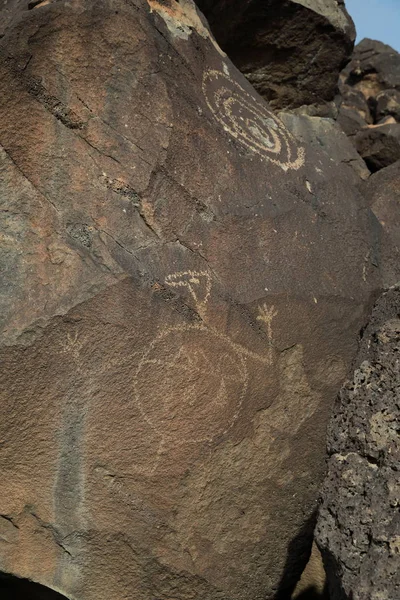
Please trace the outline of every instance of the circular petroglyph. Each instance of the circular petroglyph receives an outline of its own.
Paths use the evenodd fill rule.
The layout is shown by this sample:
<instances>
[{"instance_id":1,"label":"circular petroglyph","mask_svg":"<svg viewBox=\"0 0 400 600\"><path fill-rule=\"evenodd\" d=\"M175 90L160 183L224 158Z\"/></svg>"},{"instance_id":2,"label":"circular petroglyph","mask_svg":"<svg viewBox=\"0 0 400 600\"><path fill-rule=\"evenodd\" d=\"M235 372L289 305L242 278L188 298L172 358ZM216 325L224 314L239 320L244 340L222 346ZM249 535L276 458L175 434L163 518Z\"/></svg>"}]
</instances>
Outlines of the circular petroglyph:
<instances>
[{"instance_id":1,"label":"circular petroglyph","mask_svg":"<svg viewBox=\"0 0 400 600\"><path fill-rule=\"evenodd\" d=\"M304 148L300 147L281 121L270 111L265 103L259 100L256 96L249 93L227 73L216 70L208 70L204 73L202 89L208 106L216 119L230 135L246 148L258 154L261 158L266 159L279 166L286 171L290 169L299 169L304 163Z\"/></svg>"},{"instance_id":2,"label":"circular petroglyph","mask_svg":"<svg viewBox=\"0 0 400 600\"><path fill-rule=\"evenodd\" d=\"M216 436L224 434L232 427L239 415L248 383L248 375L245 359L240 350L228 337L203 325L184 325L166 329L151 343L139 362L135 377L135 399L143 416L150 426L160 434L164 445L170 442L174 444L212 441Z\"/></svg>"}]
</instances>

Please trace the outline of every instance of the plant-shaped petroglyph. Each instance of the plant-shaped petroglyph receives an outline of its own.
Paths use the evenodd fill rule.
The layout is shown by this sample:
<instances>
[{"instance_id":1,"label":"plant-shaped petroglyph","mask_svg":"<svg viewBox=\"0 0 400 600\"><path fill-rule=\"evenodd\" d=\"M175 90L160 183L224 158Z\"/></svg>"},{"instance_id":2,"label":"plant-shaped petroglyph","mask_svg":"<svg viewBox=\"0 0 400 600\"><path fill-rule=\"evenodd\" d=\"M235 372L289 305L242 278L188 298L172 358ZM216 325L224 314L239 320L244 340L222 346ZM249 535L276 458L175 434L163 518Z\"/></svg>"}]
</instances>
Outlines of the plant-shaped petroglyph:
<instances>
[{"instance_id":1,"label":"plant-shaped petroglyph","mask_svg":"<svg viewBox=\"0 0 400 600\"><path fill-rule=\"evenodd\" d=\"M275 307L273 306L268 307L266 303L265 305L259 307L259 314L256 319L263 322L266 324L269 349L269 361L271 365L273 361L273 339L272 322L274 318L279 314L275 311Z\"/></svg>"},{"instance_id":2,"label":"plant-shaped petroglyph","mask_svg":"<svg viewBox=\"0 0 400 600\"><path fill-rule=\"evenodd\" d=\"M286 128L282 121L271 111L261 97L257 97L256 93L250 93L229 75L229 71L225 65L224 71L212 69L206 70L203 76L202 90L207 104L214 117L231 136L247 149L257 154L262 158L280 167L285 171L292 169L296 170L303 166L305 159L305 153L304 148L299 146L294 138Z\"/></svg>"}]
</instances>

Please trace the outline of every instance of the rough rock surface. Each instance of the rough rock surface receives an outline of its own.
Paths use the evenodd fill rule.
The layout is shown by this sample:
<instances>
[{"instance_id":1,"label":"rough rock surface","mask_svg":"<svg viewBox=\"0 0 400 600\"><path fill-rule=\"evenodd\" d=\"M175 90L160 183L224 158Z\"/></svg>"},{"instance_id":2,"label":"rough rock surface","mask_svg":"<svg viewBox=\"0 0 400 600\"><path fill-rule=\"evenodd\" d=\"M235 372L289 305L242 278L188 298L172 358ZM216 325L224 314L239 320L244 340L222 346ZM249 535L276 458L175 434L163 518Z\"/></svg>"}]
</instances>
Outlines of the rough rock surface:
<instances>
[{"instance_id":1,"label":"rough rock surface","mask_svg":"<svg viewBox=\"0 0 400 600\"><path fill-rule=\"evenodd\" d=\"M400 54L390 47L374 40L365 39L356 46L351 62L341 73L340 80L341 103L339 109L338 122L344 131L352 140L361 156L363 157L371 171L374 172L396 162L400 157Z\"/></svg>"},{"instance_id":2,"label":"rough rock surface","mask_svg":"<svg viewBox=\"0 0 400 600\"><path fill-rule=\"evenodd\" d=\"M400 160L396 163L372 175L364 185L362 192L365 196L372 210L378 219L381 226L380 233L381 237L380 248L381 255L380 260L382 267L383 285L388 288L399 283L399 272L398 267L400 263Z\"/></svg>"},{"instance_id":3,"label":"rough rock surface","mask_svg":"<svg viewBox=\"0 0 400 600\"><path fill-rule=\"evenodd\" d=\"M400 473L400 288L393 288L378 301L371 321L364 334L354 378L342 387L328 432L328 447L329 455L328 472L322 491L322 501L317 528L317 541L323 554L326 566L331 600L393 600L400 597Z\"/></svg>"},{"instance_id":4,"label":"rough rock surface","mask_svg":"<svg viewBox=\"0 0 400 600\"><path fill-rule=\"evenodd\" d=\"M356 350L356 337L380 284L376 230L381 228L354 184L355 174L350 164L337 164L315 144L298 142L219 49L191 1L102 0L94 3L78 0L73 3L53 2L22 13L0 41L0 98L1 304L0 541L0 569L44 584L71 599L90 600L131 597L143 600L227 600L273 598L278 587L289 587L302 569L295 544L289 558L286 549L312 514L324 468L325 428L331 405Z\"/></svg>"},{"instance_id":5,"label":"rough rock surface","mask_svg":"<svg viewBox=\"0 0 400 600\"><path fill-rule=\"evenodd\" d=\"M376 97L373 105L374 107L375 118L378 123L385 121L389 117L393 117L395 121L400 123L400 90L388 89L379 93Z\"/></svg>"},{"instance_id":6,"label":"rough rock surface","mask_svg":"<svg viewBox=\"0 0 400 600\"><path fill-rule=\"evenodd\" d=\"M330 0L250 0L246 2L239 0L197 0L198 5L204 13L217 40L237 67L242 71L257 90L276 108L290 108L313 104L320 105L333 99L336 93L339 74L350 58L355 38L355 29L342 1Z\"/></svg>"},{"instance_id":7,"label":"rough rock surface","mask_svg":"<svg viewBox=\"0 0 400 600\"><path fill-rule=\"evenodd\" d=\"M366 164L357 152L354 146L339 126L331 119L316 117L311 117L304 115L298 115L291 113L282 112L279 115L290 131L304 144L310 145L325 156L339 172L343 164L348 165L354 172L352 179L353 185L356 186L360 183L359 179L366 180L370 177L370 172Z\"/></svg>"},{"instance_id":8,"label":"rough rock surface","mask_svg":"<svg viewBox=\"0 0 400 600\"><path fill-rule=\"evenodd\" d=\"M400 159L400 123L394 123L372 126L364 128L355 135L354 143L359 154L362 157L372 173L373 173L394 163Z\"/></svg>"},{"instance_id":9,"label":"rough rock surface","mask_svg":"<svg viewBox=\"0 0 400 600\"><path fill-rule=\"evenodd\" d=\"M364 96L361 91L352 89L349 85L344 85L341 87L342 99L337 119L337 120L343 130L349 137L354 135L369 124L373 124L374 122L367 99Z\"/></svg>"},{"instance_id":10,"label":"rough rock surface","mask_svg":"<svg viewBox=\"0 0 400 600\"><path fill-rule=\"evenodd\" d=\"M342 79L349 85L363 93L366 98L375 97L379 92L389 89L395 89L400 90L400 54L391 47L378 41L365 38L356 46L351 60L342 73Z\"/></svg>"}]
</instances>

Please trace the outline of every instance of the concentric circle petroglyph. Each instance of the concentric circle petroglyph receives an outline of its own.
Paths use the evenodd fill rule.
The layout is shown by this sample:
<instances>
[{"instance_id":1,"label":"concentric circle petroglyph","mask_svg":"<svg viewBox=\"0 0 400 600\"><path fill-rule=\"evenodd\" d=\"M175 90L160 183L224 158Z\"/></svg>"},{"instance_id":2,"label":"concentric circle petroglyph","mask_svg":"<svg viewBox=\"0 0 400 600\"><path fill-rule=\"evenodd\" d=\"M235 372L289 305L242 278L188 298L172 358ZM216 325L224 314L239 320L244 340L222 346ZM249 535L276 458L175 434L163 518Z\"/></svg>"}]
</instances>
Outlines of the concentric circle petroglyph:
<instances>
[{"instance_id":1,"label":"concentric circle petroglyph","mask_svg":"<svg viewBox=\"0 0 400 600\"><path fill-rule=\"evenodd\" d=\"M248 385L248 374L245 355L227 336L203 325L183 325L165 329L153 340L139 362L135 377L135 399L142 415L149 425L158 432L165 446L169 442L175 444L208 442L228 432L238 418Z\"/></svg>"},{"instance_id":2,"label":"concentric circle petroglyph","mask_svg":"<svg viewBox=\"0 0 400 600\"><path fill-rule=\"evenodd\" d=\"M216 70L208 70L204 73L202 89L208 106L216 119L230 135L246 148L256 153L261 157L277 165L286 171L290 169L299 169L304 163L305 155L304 148L300 147L281 121L274 114L261 99L249 93L227 73Z\"/></svg>"}]
</instances>

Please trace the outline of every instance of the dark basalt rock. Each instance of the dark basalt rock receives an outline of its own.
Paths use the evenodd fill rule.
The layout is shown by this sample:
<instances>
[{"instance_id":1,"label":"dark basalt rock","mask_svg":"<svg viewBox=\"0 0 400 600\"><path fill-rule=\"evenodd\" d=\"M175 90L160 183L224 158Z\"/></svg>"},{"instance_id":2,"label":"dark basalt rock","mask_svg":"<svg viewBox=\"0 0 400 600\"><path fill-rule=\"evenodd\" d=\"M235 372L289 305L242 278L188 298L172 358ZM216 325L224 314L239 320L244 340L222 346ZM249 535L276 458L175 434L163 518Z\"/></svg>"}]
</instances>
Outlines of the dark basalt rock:
<instances>
[{"instance_id":1,"label":"dark basalt rock","mask_svg":"<svg viewBox=\"0 0 400 600\"><path fill-rule=\"evenodd\" d=\"M358 188L357 162L341 132L329 143L330 122L288 119L286 126L221 50L194 4L188 0L78 0L38 4L11 23L0 43L0 232L1 236L0 341L0 543L2 571L30 579L78 600L125 599L270 600L292 588L303 566L298 550L311 545L303 532L313 513L325 466L325 430L333 402L357 350L357 336L382 285L379 259L381 227ZM303 142L292 133L303 125Z\"/></svg>"},{"instance_id":2,"label":"dark basalt rock","mask_svg":"<svg viewBox=\"0 0 400 600\"><path fill-rule=\"evenodd\" d=\"M400 122L400 91L393 89L389 89L381 92L376 96L374 104L374 114L376 122L379 122L383 120L387 119L387 117L392 117L398 122Z\"/></svg>"},{"instance_id":3,"label":"dark basalt rock","mask_svg":"<svg viewBox=\"0 0 400 600\"><path fill-rule=\"evenodd\" d=\"M395 89L400 90L400 54L389 46L377 41L366 38L361 41L355 48L351 61L344 70L342 76L346 83L358 90L362 91L366 98L375 97L380 91L388 89Z\"/></svg>"},{"instance_id":4,"label":"dark basalt rock","mask_svg":"<svg viewBox=\"0 0 400 600\"><path fill-rule=\"evenodd\" d=\"M0 40L5 34L6 30L19 20L24 12L28 10L28 0L3 0L0 4Z\"/></svg>"},{"instance_id":5,"label":"dark basalt rock","mask_svg":"<svg viewBox=\"0 0 400 600\"><path fill-rule=\"evenodd\" d=\"M344 164L349 166L353 172L352 183L356 188L360 183L360 179L365 180L369 178L370 172L366 164L357 152L353 144L350 139L346 137L340 126L332 120L318 117L310 117L306 115L297 115L290 112L282 112L278 114L289 129L300 141L308 146L312 146L326 157L339 172Z\"/></svg>"},{"instance_id":6,"label":"dark basalt rock","mask_svg":"<svg viewBox=\"0 0 400 600\"><path fill-rule=\"evenodd\" d=\"M383 275L383 282L385 287L391 287L399 282L399 276L398 267L400 263L400 160L396 163L372 175L366 183L362 191L381 226L381 260Z\"/></svg>"},{"instance_id":7,"label":"dark basalt rock","mask_svg":"<svg viewBox=\"0 0 400 600\"><path fill-rule=\"evenodd\" d=\"M341 104L339 110L338 122L347 135L353 138L356 147L372 172L388 166L400 158L400 54L387 45L369 39L365 39L357 45L351 61L341 74L340 81Z\"/></svg>"},{"instance_id":8,"label":"dark basalt rock","mask_svg":"<svg viewBox=\"0 0 400 600\"><path fill-rule=\"evenodd\" d=\"M322 489L322 500L317 527L317 541L325 561L331 600L375 600L382 599L393 600L400 597L400 489L399 485L400 445L400 369L399 365L400 345L400 288L393 288L377 302L370 324L364 333L354 376L341 390L328 431L328 473Z\"/></svg>"},{"instance_id":9,"label":"dark basalt rock","mask_svg":"<svg viewBox=\"0 0 400 600\"><path fill-rule=\"evenodd\" d=\"M345 84L341 84L341 100L337 120L344 132L349 136L353 136L359 131L368 125L374 123L373 117L370 110L370 106L361 91L356 90Z\"/></svg>"},{"instance_id":10,"label":"dark basalt rock","mask_svg":"<svg viewBox=\"0 0 400 600\"><path fill-rule=\"evenodd\" d=\"M396 123L388 123L382 125L364 128L355 135L354 142L358 152L365 161L371 172L375 172L394 163L400 159L400 124Z\"/></svg>"},{"instance_id":11,"label":"dark basalt rock","mask_svg":"<svg viewBox=\"0 0 400 600\"><path fill-rule=\"evenodd\" d=\"M274 108L293 108L310 104L322 104L333 99L336 93L339 74L350 58L355 38L354 25L343 4L332 0L253 0L245 2L241 0L197 0L197 4L204 13L217 40L237 67L243 72L259 93L265 97Z\"/></svg>"},{"instance_id":12,"label":"dark basalt rock","mask_svg":"<svg viewBox=\"0 0 400 600\"><path fill-rule=\"evenodd\" d=\"M354 108L343 106L340 109L337 121L340 126L346 135L350 137L354 136L360 131L367 127L367 123L359 111Z\"/></svg>"}]
</instances>

